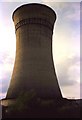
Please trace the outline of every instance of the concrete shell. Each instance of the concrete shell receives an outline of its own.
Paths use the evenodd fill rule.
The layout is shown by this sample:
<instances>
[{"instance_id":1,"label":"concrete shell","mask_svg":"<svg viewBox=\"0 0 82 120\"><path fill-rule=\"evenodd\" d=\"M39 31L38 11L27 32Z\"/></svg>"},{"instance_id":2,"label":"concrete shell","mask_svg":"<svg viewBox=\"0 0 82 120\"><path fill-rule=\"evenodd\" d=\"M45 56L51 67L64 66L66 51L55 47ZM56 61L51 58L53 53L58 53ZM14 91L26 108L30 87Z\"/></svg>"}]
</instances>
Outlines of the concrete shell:
<instances>
[{"instance_id":1,"label":"concrete shell","mask_svg":"<svg viewBox=\"0 0 82 120\"><path fill-rule=\"evenodd\" d=\"M13 20L15 25L16 39L16 54L15 63L11 80L9 88L7 94L7 98L17 98L20 94L21 92L25 92L29 91L33 89L37 94L37 96L41 97L50 98L54 97L55 98L60 98L62 97L55 71L53 60L52 51L52 39L54 23L56 19L56 15L54 11L52 9L45 5L41 4L28 4L21 6L14 11L13 16Z\"/></svg>"}]
</instances>

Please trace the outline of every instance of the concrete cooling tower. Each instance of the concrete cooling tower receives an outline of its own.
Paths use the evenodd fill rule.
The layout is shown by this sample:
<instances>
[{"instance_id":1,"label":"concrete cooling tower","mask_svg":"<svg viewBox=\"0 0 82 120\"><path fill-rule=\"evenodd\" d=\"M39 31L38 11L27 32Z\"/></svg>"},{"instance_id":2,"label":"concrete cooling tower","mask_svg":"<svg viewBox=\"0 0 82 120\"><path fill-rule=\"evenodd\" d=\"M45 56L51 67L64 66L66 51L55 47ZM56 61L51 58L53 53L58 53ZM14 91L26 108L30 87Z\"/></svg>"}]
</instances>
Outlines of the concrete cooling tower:
<instances>
[{"instance_id":1,"label":"concrete cooling tower","mask_svg":"<svg viewBox=\"0 0 82 120\"><path fill-rule=\"evenodd\" d=\"M45 98L62 98L61 92L59 87L58 82L56 75L53 61L52 48L52 40L53 30L54 24L56 20L56 15L54 11L49 7L45 5L41 4L37 4L36 3L32 4L29 4L23 5L19 7L14 11L13 15L13 19L15 27L16 39L16 55L14 67L12 76L6 98L17 98L20 94L21 92L25 92L24 93L28 91L33 90L37 93L37 96Z\"/></svg>"}]
</instances>

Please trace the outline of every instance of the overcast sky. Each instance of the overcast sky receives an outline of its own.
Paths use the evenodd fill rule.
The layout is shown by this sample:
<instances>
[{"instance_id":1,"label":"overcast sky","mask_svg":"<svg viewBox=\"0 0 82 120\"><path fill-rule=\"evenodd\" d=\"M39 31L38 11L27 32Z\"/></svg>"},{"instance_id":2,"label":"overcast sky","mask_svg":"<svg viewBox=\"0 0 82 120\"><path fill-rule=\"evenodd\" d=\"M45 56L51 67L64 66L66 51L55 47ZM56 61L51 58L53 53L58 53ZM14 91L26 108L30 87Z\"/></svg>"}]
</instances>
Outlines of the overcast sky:
<instances>
[{"instance_id":1,"label":"overcast sky","mask_svg":"<svg viewBox=\"0 0 82 120\"><path fill-rule=\"evenodd\" d=\"M51 7L55 11L57 15L57 19L55 24L54 26L53 43L52 48L53 46L53 56L56 72L61 90L63 96L69 98L80 98L80 55L80 0L28 0L30 2L26 2L27 0L16 0L16 3L15 0L1 0L0 5L0 37L1 35L0 42L0 99L4 97L5 97L7 90L8 89L11 77L14 64L15 57L16 43L15 32L14 25L12 19L12 14L15 9L19 6L25 3L30 3L34 2L39 3L43 3Z\"/></svg>"}]
</instances>

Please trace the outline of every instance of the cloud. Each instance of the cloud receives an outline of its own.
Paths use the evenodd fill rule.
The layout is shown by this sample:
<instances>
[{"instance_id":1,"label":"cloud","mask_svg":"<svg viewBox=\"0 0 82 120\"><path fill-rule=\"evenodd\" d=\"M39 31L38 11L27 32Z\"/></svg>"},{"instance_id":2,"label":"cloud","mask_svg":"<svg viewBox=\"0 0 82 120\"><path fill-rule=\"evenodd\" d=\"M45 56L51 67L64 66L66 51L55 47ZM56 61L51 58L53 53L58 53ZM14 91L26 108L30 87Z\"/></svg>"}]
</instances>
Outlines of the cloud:
<instances>
[{"instance_id":1,"label":"cloud","mask_svg":"<svg viewBox=\"0 0 82 120\"><path fill-rule=\"evenodd\" d=\"M57 74L59 81L60 86L63 86L61 87L66 86L70 86L68 87L75 85L76 83L80 83L80 58L78 56L74 56L71 58L69 58L62 62L57 65L59 66L56 65L57 70L56 68Z\"/></svg>"},{"instance_id":2,"label":"cloud","mask_svg":"<svg viewBox=\"0 0 82 120\"><path fill-rule=\"evenodd\" d=\"M80 23L80 3L71 3L70 8L71 9L68 9L65 13L65 19L72 21L79 21ZM68 3L67 8L69 8L69 4Z\"/></svg>"},{"instance_id":3,"label":"cloud","mask_svg":"<svg viewBox=\"0 0 82 120\"><path fill-rule=\"evenodd\" d=\"M68 22L69 20L71 23L75 21L75 22L78 21L76 22L80 21L80 3L78 2L71 2L73 3L69 2L58 2L60 3L56 2L58 3L53 2L49 2L48 5L54 9L57 13L58 17L61 21L62 23L64 19L66 21ZM47 3L46 2L46 4L47 4ZM62 16L63 16L63 17L62 18Z\"/></svg>"},{"instance_id":4,"label":"cloud","mask_svg":"<svg viewBox=\"0 0 82 120\"><path fill-rule=\"evenodd\" d=\"M80 57L78 56L73 56L70 58L68 58L63 61L57 65L57 64L55 65L56 71L56 72L58 79L59 84L63 97L70 98L74 98L72 99L77 98L79 98L77 99L82 98L81 93L80 95L80 91L82 87L80 79Z\"/></svg>"},{"instance_id":5,"label":"cloud","mask_svg":"<svg viewBox=\"0 0 82 120\"><path fill-rule=\"evenodd\" d=\"M5 97L9 84L12 72L14 63L14 55L13 57L8 54L9 53L3 53L5 54L1 54L0 57L0 96L1 94L0 99L4 97Z\"/></svg>"},{"instance_id":6,"label":"cloud","mask_svg":"<svg viewBox=\"0 0 82 120\"><path fill-rule=\"evenodd\" d=\"M0 78L0 96L1 94L0 98L3 97L5 97L6 94L9 86L11 75L11 74L8 70L5 74L4 72L4 77L3 75L1 80Z\"/></svg>"},{"instance_id":7,"label":"cloud","mask_svg":"<svg viewBox=\"0 0 82 120\"><path fill-rule=\"evenodd\" d=\"M81 93L80 90L80 84L76 84L74 85L69 87L69 86L64 87L66 86L62 87L63 95L65 98L74 99L80 99L81 98L82 99Z\"/></svg>"},{"instance_id":8,"label":"cloud","mask_svg":"<svg viewBox=\"0 0 82 120\"><path fill-rule=\"evenodd\" d=\"M4 90L7 90L10 80L11 76L11 72L10 71L6 71L8 72L5 72L3 77L2 78L1 80L0 78L1 83L0 81L0 87L2 87L2 91L3 91L7 92Z\"/></svg>"}]
</instances>

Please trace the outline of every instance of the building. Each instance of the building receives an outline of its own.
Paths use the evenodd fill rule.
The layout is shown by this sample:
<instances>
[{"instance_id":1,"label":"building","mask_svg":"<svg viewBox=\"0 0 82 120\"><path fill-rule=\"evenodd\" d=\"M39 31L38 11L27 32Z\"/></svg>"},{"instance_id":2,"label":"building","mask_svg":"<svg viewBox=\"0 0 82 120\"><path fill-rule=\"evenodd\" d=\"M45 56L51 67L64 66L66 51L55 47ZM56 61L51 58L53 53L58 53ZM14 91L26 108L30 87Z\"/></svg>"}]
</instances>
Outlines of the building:
<instances>
[{"instance_id":1,"label":"building","mask_svg":"<svg viewBox=\"0 0 82 120\"><path fill-rule=\"evenodd\" d=\"M62 98L61 92L59 86L55 71L53 60L52 49L52 40L53 30L54 24L56 20L56 14L50 7L46 6L47 5L32 3L34 4L29 4L23 5L19 7L14 11L13 15L13 19L15 27L16 39L16 55L14 67L12 76L9 88L7 94L6 98L8 99L11 98L17 98L22 92L27 93L27 91L34 90L37 94L37 96L44 98L53 98L58 99Z\"/></svg>"}]
</instances>

